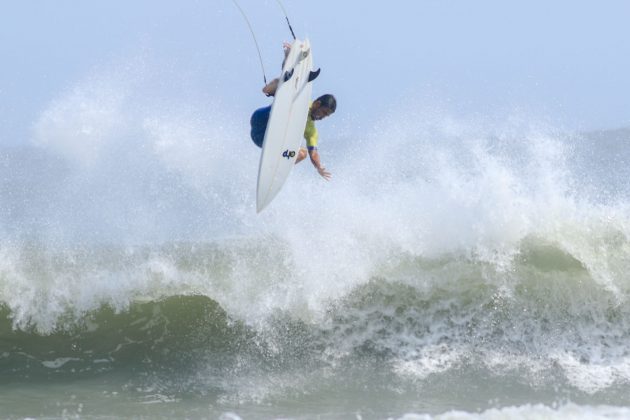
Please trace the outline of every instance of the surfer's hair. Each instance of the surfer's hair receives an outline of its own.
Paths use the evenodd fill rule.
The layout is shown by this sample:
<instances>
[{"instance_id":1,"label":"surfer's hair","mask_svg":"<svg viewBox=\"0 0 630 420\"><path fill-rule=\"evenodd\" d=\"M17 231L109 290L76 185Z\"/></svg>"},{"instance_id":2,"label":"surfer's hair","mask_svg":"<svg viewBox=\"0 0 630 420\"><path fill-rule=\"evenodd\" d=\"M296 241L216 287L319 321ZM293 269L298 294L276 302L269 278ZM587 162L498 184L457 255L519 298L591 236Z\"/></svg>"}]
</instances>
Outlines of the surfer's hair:
<instances>
[{"instance_id":1,"label":"surfer's hair","mask_svg":"<svg viewBox=\"0 0 630 420\"><path fill-rule=\"evenodd\" d=\"M335 112L337 104L336 105L336 100L334 96L330 94L325 94L321 96L315 101L320 102L320 106L323 106L329 109L333 112Z\"/></svg>"}]
</instances>

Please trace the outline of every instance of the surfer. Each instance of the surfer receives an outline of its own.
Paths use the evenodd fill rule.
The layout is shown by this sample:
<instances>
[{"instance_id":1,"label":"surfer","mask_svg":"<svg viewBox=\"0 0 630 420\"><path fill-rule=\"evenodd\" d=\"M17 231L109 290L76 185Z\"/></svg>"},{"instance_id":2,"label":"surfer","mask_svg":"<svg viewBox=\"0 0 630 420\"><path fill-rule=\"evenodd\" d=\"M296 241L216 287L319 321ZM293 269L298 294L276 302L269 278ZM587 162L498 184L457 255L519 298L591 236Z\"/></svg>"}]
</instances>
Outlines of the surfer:
<instances>
[{"instance_id":1,"label":"surfer","mask_svg":"<svg viewBox=\"0 0 630 420\"><path fill-rule=\"evenodd\" d=\"M305 159L308 155L312 163L318 172L324 179L329 180L332 176L321 163L317 147L318 141L318 132L315 126L314 122L324 119L334 113L336 109L336 100L334 96L330 94L325 94L316 99L310 106L308 113L304 134L306 140L307 148L300 148L296 160L296 164ZM251 125L251 130L250 134L253 141L261 149L270 114L271 106L267 106L256 110L253 114L250 121ZM268 96L274 96L280 79L274 79L263 88L263 93ZM290 44L284 42L285 61L290 49Z\"/></svg>"}]
</instances>

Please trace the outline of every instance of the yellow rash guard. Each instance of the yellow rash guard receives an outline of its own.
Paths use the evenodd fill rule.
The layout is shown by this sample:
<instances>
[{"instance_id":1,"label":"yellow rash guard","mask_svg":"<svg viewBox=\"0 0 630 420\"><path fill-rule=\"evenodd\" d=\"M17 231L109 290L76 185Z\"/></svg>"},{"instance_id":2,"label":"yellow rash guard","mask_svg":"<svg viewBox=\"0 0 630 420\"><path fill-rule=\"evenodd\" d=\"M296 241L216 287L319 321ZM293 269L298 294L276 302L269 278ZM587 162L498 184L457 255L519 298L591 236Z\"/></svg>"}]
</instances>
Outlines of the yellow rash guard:
<instances>
[{"instance_id":1,"label":"yellow rash guard","mask_svg":"<svg viewBox=\"0 0 630 420\"><path fill-rule=\"evenodd\" d=\"M312 101L309 107L309 109L307 120L304 132L304 137L306 140L308 150L312 150L317 148L318 132L316 128L313 120L310 113L311 111Z\"/></svg>"}]
</instances>

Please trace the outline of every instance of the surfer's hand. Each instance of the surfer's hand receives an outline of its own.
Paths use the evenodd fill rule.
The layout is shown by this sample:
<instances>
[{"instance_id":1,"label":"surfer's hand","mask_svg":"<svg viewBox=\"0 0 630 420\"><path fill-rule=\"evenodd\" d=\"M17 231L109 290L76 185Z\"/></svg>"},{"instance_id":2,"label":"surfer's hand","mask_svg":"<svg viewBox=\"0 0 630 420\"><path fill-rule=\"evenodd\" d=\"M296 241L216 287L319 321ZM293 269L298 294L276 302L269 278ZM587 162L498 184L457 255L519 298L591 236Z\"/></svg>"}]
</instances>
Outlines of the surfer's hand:
<instances>
[{"instance_id":1,"label":"surfer's hand","mask_svg":"<svg viewBox=\"0 0 630 420\"><path fill-rule=\"evenodd\" d=\"M269 97L274 96L276 92L279 83L279 79L276 78L267 84L262 90L265 95Z\"/></svg>"},{"instance_id":2,"label":"surfer's hand","mask_svg":"<svg viewBox=\"0 0 630 420\"><path fill-rule=\"evenodd\" d=\"M311 159L311 161L318 172L324 179L329 180L330 180L332 176L325 168L321 163L320 161L319 154L316 148L314 147L308 150L308 152Z\"/></svg>"},{"instance_id":3,"label":"surfer's hand","mask_svg":"<svg viewBox=\"0 0 630 420\"><path fill-rule=\"evenodd\" d=\"M331 173L326 170L323 166L319 166L317 169L318 172L322 177L328 181L330 180L332 176Z\"/></svg>"},{"instance_id":4,"label":"surfer's hand","mask_svg":"<svg viewBox=\"0 0 630 420\"><path fill-rule=\"evenodd\" d=\"M285 65L286 59L287 59L291 49L291 44L287 42L284 42L283 45L284 54L284 58L282 64L282 65L283 70Z\"/></svg>"}]
</instances>

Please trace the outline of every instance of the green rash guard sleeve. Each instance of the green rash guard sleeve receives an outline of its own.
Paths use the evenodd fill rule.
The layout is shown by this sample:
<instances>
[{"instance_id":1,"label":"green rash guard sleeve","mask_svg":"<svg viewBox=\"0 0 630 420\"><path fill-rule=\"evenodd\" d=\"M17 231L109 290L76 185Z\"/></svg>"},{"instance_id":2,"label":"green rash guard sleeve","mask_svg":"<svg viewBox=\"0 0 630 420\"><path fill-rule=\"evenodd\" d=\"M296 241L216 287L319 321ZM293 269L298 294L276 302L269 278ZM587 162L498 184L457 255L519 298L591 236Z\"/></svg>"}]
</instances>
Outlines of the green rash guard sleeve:
<instances>
[{"instance_id":1,"label":"green rash guard sleeve","mask_svg":"<svg viewBox=\"0 0 630 420\"><path fill-rule=\"evenodd\" d=\"M304 138L306 139L307 146L309 149L317 147L318 136L318 132L312 119L309 114L305 128L304 134Z\"/></svg>"},{"instance_id":2,"label":"green rash guard sleeve","mask_svg":"<svg viewBox=\"0 0 630 420\"><path fill-rule=\"evenodd\" d=\"M318 136L318 132L316 128L313 120L310 114L312 103L312 101L309 106L309 110L306 124L304 132L304 138L306 139L307 147L310 150L317 147Z\"/></svg>"}]
</instances>

